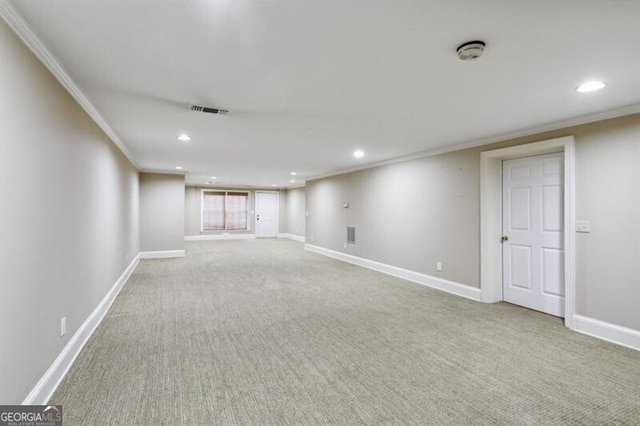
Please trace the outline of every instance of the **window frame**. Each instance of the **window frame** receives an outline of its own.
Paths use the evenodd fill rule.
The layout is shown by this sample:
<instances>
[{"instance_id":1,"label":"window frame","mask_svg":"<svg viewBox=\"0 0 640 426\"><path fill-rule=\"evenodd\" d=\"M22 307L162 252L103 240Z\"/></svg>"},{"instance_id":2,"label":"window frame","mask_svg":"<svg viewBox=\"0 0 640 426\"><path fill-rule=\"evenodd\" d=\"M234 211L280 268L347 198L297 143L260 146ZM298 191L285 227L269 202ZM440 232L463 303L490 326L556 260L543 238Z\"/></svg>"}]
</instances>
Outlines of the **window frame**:
<instances>
[{"instance_id":1,"label":"window frame","mask_svg":"<svg viewBox=\"0 0 640 426\"><path fill-rule=\"evenodd\" d=\"M215 233L242 232L251 230L250 221L251 191L243 190L208 188L201 188L200 203L200 233ZM204 230L204 205L205 193L224 193L224 210L225 214L224 223L224 229L210 230ZM227 198L229 193L246 194L247 198L246 223L246 228L229 230L227 223Z\"/></svg>"}]
</instances>

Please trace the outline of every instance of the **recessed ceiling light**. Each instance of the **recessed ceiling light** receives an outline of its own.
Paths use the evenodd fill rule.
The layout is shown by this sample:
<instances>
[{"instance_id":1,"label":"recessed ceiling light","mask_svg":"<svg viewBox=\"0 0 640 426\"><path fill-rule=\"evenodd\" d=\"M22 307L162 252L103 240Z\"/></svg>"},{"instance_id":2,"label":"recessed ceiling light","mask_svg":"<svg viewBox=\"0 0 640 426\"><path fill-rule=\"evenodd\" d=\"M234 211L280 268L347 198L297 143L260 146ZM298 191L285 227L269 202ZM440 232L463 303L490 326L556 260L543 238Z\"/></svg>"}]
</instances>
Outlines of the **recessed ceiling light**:
<instances>
[{"instance_id":1,"label":"recessed ceiling light","mask_svg":"<svg viewBox=\"0 0 640 426\"><path fill-rule=\"evenodd\" d=\"M175 170L183 170L183 167L181 166L177 166L176 165Z\"/></svg>"},{"instance_id":2,"label":"recessed ceiling light","mask_svg":"<svg viewBox=\"0 0 640 426\"><path fill-rule=\"evenodd\" d=\"M177 139L184 142L192 140L190 139L192 138L185 134L182 134L178 136Z\"/></svg>"},{"instance_id":3,"label":"recessed ceiling light","mask_svg":"<svg viewBox=\"0 0 640 426\"><path fill-rule=\"evenodd\" d=\"M271 187L275 187L278 185L274 184L271 184Z\"/></svg>"},{"instance_id":4,"label":"recessed ceiling light","mask_svg":"<svg viewBox=\"0 0 640 426\"><path fill-rule=\"evenodd\" d=\"M598 81L592 81L580 85L580 86L576 88L576 91L582 93L590 92L599 90L605 87L606 85L605 83Z\"/></svg>"},{"instance_id":5,"label":"recessed ceiling light","mask_svg":"<svg viewBox=\"0 0 640 426\"><path fill-rule=\"evenodd\" d=\"M210 181L208 181L204 183L208 184L212 184L211 183Z\"/></svg>"},{"instance_id":6,"label":"recessed ceiling light","mask_svg":"<svg viewBox=\"0 0 640 426\"><path fill-rule=\"evenodd\" d=\"M294 172L291 172L290 175L292 176L294 176L298 173Z\"/></svg>"},{"instance_id":7,"label":"recessed ceiling light","mask_svg":"<svg viewBox=\"0 0 640 426\"><path fill-rule=\"evenodd\" d=\"M295 180L291 179L293 180L288 181L291 183L295 183Z\"/></svg>"},{"instance_id":8,"label":"recessed ceiling light","mask_svg":"<svg viewBox=\"0 0 640 426\"><path fill-rule=\"evenodd\" d=\"M358 158L362 158L364 156L364 152L361 150L356 150L356 152L355 150L353 154L354 156L354 157Z\"/></svg>"},{"instance_id":9,"label":"recessed ceiling light","mask_svg":"<svg viewBox=\"0 0 640 426\"><path fill-rule=\"evenodd\" d=\"M211 179L214 180L218 178L216 176L212 176Z\"/></svg>"}]
</instances>

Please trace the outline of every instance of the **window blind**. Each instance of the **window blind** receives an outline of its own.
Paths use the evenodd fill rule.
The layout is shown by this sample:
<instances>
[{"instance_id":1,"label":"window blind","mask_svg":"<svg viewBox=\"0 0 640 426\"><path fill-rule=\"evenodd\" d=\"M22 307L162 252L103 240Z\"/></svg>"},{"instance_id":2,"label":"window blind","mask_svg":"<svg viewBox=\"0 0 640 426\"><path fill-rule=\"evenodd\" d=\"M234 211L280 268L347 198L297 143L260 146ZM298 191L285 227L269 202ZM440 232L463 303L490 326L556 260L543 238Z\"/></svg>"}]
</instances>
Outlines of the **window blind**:
<instances>
[{"instance_id":1,"label":"window blind","mask_svg":"<svg viewBox=\"0 0 640 426\"><path fill-rule=\"evenodd\" d=\"M247 228L248 193L238 193L228 192L226 200L226 230L246 230Z\"/></svg>"},{"instance_id":2,"label":"window blind","mask_svg":"<svg viewBox=\"0 0 640 426\"><path fill-rule=\"evenodd\" d=\"M203 210L202 219L203 223L202 225L203 230L225 230L225 192L204 192L203 197Z\"/></svg>"},{"instance_id":3,"label":"window blind","mask_svg":"<svg viewBox=\"0 0 640 426\"><path fill-rule=\"evenodd\" d=\"M204 191L202 203L202 231L227 230L244 230L248 229L248 193L244 192Z\"/></svg>"}]
</instances>

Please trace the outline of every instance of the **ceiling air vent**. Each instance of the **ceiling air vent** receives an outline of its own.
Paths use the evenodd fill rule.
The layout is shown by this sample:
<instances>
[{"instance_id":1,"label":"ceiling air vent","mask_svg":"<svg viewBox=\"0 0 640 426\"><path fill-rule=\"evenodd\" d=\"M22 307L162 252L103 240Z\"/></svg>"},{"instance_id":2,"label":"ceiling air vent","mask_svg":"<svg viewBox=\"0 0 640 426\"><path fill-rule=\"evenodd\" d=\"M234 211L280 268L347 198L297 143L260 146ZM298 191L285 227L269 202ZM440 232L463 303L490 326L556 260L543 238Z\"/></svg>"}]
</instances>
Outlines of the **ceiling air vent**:
<instances>
[{"instance_id":1,"label":"ceiling air vent","mask_svg":"<svg viewBox=\"0 0 640 426\"><path fill-rule=\"evenodd\" d=\"M215 108L206 107L194 105L191 105L189 108L190 110L195 111L209 113L213 114L226 115L229 111L227 110Z\"/></svg>"}]
</instances>

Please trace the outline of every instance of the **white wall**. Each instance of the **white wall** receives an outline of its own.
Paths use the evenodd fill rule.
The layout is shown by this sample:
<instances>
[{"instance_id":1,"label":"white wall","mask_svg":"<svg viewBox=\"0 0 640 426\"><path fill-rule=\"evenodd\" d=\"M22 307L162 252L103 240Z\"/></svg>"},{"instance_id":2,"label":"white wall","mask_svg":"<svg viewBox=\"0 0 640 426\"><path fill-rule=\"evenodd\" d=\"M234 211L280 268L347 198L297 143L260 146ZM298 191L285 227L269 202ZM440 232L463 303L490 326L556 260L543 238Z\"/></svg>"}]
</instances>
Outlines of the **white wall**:
<instances>
[{"instance_id":1,"label":"white wall","mask_svg":"<svg viewBox=\"0 0 640 426\"><path fill-rule=\"evenodd\" d=\"M305 216L305 187L295 188L286 191L286 201L283 208L285 217L284 226L281 227L281 232L301 237L305 236L306 223Z\"/></svg>"},{"instance_id":2,"label":"white wall","mask_svg":"<svg viewBox=\"0 0 640 426\"><path fill-rule=\"evenodd\" d=\"M152 173L140 173L140 241L141 251L148 252L184 250L185 204L185 182L184 175Z\"/></svg>"},{"instance_id":3,"label":"white wall","mask_svg":"<svg viewBox=\"0 0 640 426\"><path fill-rule=\"evenodd\" d=\"M461 151L447 155L425 158L306 182L306 208L309 213L306 224L306 242L315 245L356 256L465 284L479 288L479 153ZM356 227L356 245L348 244L345 249L347 225ZM436 270L436 261L441 261L445 267L441 273ZM349 203L349 208L343 208L343 203Z\"/></svg>"},{"instance_id":4,"label":"white wall","mask_svg":"<svg viewBox=\"0 0 640 426\"><path fill-rule=\"evenodd\" d=\"M278 233L287 233L287 216L288 194L288 190L284 189L279 191L278 204Z\"/></svg>"},{"instance_id":5,"label":"white wall","mask_svg":"<svg viewBox=\"0 0 640 426\"><path fill-rule=\"evenodd\" d=\"M307 220L306 239L307 243L449 280L473 287L480 287L480 153L485 150L573 135L576 141L576 219L591 221L591 233L576 235L576 314L636 330L640 330L640 115L627 116L484 146L306 182L306 209L311 213ZM357 243L344 248L347 226L355 226ZM443 262L443 272L436 271L436 261ZM342 202L349 202L350 208L342 209Z\"/></svg>"},{"instance_id":6,"label":"white wall","mask_svg":"<svg viewBox=\"0 0 640 426\"><path fill-rule=\"evenodd\" d=\"M577 287L576 309L578 314L634 329L640 331L640 114L631 117L594 124L577 130L576 159L576 219L590 221L591 233L576 233L577 263L576 277Z\"/></svg>"},{"instance_id":7,"label":"white wall","mask_svg":"<svg viewBox=\"0 0 640 426\"><path fill-rule=\"evenodd\" d=\"M0 20L0 368L0 404L18 404L24 399L80 326L106 294L139 251L138 172L72 98L4 23ZM67 334L60 338L60 319L67 317Z\"/></svg>"}]
</instances>

